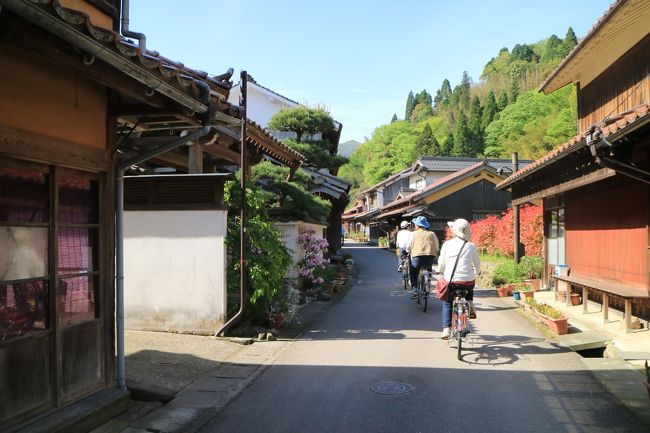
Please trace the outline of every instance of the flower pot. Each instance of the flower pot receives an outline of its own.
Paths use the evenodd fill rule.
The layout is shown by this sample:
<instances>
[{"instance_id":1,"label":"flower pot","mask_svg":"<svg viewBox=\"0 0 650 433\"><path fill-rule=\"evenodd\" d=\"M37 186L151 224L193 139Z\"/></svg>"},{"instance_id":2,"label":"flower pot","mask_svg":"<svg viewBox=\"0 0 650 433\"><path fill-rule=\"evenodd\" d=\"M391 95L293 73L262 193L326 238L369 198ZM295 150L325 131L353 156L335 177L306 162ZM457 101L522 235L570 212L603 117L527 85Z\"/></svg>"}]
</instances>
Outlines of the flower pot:
<instances>
[{"instance_id":1,"label":"flower pot","mask_svg":"<svg viewBox=\"0 0 650 433\"><path fill-rule=\"evenodd\" d=\"M513 295L512 294L516 289L516 284L507 284L504 286L507 291L507 296Z\"/></svg>"},{"instance_id":2,"label":"flower pot","mask_svg":"<svg viewBox=\"0 0 650 433\"><path fill-rule=\"evenodd\" d=\"M497 287L496 290L499 297L505 297L509 296L509 290L505 287Z\"/></svg>"},{"instance_id":3,"label":"flower pot","mask_svg":"<svg viewBox=\"0 0 650 433\"><path fill-rule=\"evenodd\" d=\"M539 291L541 284L541 279L525 279L527 280L523 280L532 287L533 291Z\"/></svg>"},{"instance_id":4,"label":"flower pot","mask_svg":"<svg viewBox=\"0 0 650 433\"><path fill-rule=\"evenodd\" d=\"M519 300L521 299L520 294L520 292L518 291L514 291L513 294L514 300Z\"/></svg>"},{"instance_id":5,"label":"flower pot","mask_svg":"<svg viewBox=\"0 0 650 433\"><path fill-rule=\"evenodd\" d=\"M563 335L568 333L568 318L553 319L546 316L542 316L540 315L543 319L547 327L553 332L558 335Z\"/></svg>"},{"instance_id":6,"label":"flower pot","mask_svg":"<svg viewBox=\"0 0 650 433\"><path fill-rule=\"evenodd\" d=\"M564 291L557 291L555 295L557 300L560 302L565 302L566 300L566 292Z\"/></svg>"},{"instance_id":7,"label":"flower pot","mask_svg":"<svg viewBox=\"0 0 650 433\"><path fill-rule=\"evenodd\" d=\"M285 318L283 314L278 314L269 318L269 327L274 329L278 329L282 328L284 324Z\"/></svg>"},{"instance_id":8,"label":"flower pot","mask_svg":"<svg viewBox=\"0 0 650 433\"><path fill-rule=\"evenodd\" d=\"M581 294L576 293L572 293L570 297L571 305L576 306L581 304L580 295Z\"/></svg>"},{"instance_id":9,"label":"flower pot","mask_svg":"<svg viewBox=\"0 0 650 433\"><path fill-rule=\"evenodd\" d=\"M533 299L534 297L534 293L536 292L530 291L521 291L520 294L521 299L524 301L528 300L529 299Z\"/></svg>"}]
</instances>

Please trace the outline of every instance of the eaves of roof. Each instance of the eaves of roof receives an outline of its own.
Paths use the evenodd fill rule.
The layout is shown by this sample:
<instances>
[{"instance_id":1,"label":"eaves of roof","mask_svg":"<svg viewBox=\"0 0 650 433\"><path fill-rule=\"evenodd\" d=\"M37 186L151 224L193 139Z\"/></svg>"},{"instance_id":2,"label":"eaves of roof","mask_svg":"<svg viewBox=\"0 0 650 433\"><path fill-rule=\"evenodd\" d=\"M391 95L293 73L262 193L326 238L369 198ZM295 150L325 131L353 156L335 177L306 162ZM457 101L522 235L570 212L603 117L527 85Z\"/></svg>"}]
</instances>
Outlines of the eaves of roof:
<instances>
[{"instance_id":1,"label":"eaves of roof","mask_svg":"<svg viewBox=\"0 0 650 433\"><path fill-rule=\"evenodd\" d=\"M359 192L362 193L367 193L382 187L382 186L386 185L391 182L391 181L396 180L402 177L406 174L411 171L412 167L403 170L397 173L390 176L384 180L362 191Z\"/></svg>"},{"instance_id":2,"label":"eaves of roof","mask_svg":"<svg viewBox=\"0 0 650 433\"><path fill-rule=\"evenodd\" d=\"M251 78L249 74L249 80L247 83L248 86L255 86L273 95L278 97L295 106L300 106L305 105L300 103L274 91L273 90L258 83L254 80L250 81ZM334 121L340 129L341 123L335 120ZM236 88L240 86L238 82L231 87Z\"/></svg>"},{"instance_id":3,"label":"eaves of roof","mask_svg":"<svg viewBox=\"0 0 650 433\"><path fill-rule=\"evenodd\" d=\"M603 137L608 137L620 131L634 126L644 121L650 120L650 103L646 103L614 116L610 116L597 124L581 135L576 136L554 149L547 154L522 169L511 175L496 186L497 189L503 189L508 187L514 183L570 154L586 145L586 138L599 130Z\"/></svg>"},{"instance_id":4,"label":"eaves of roof","mask_svg":"<svg viewBox=\"0 0 650 433\"><path fill-rule=\"evenodd\" d=\"M29 21L40 26L56 36L81 49L91 57L95 56L110 63L114 61L121 63L118 69L149 86L154 90L163 94L190 108L200 106L203 102L202 90L196 85L195 80L204 81L213 93L218 94L221 100L226 100L232 84L230 80L232 70L218 76L210 76L205 72L188 68L181 63L173 61L154 51L143 51L115 31L95 26L86 13L63 6L59 0L40 0L36 1L4 0L3 5ZM182 97L175 92L183 93L187 98ZM53 27L47 23L60 23ZM151 85L151 81L155 81L158 85Z\"/></svg>"},{"instance_id":5,"label":"eaves of roof","mask_svg":"<svg viewBox=\"0 0 650 433\"><path fill-rule=\"evenodd\" d=\"M643 29L644 18L637 14L638 21L634 22L635 12L640 13L645 10L647 16L648 6L647 0L615 0L593 25L586 35L545 79L539 86L538 91L546 93L550 93L570 83L571 79L567 77L562 77L563 73L574 64L582 61L590 56L589 50L592 44L599 44L598 37L604 34L602 40L609 42L616 38L627 39L623 33L627 30L634 28ZM601 47L594 50L593 56L602 56L603 52L611 51L611 47ZM617 27L608 35L606 25L612 21ZM647 17L645 26L647 29Z\"/></svg>"},{"instance_id":6,"label":"eaves of roof","mask_svg":"<svg viewBox=\"0 0 650 433\"><path fill-rule=\"evenodd\" d=\"M251 120L247 120L247 140L260 149L265 154L273 158L296 170L305 160L304 156L275 138L270 132Z\"/></svg>"},{"instance_id":7,"label":"eaves of roof","mask_svg":"<svg viewBox=\"0 0 650 433\"><path fill-rule=\"evenodd\" d=\"M444 177L409 196L414 202L421 199L440 189L458 181L481 170L488 170L494 172L496 175L496 170L490 166L488 164L484 159L482 161L467 168L456 172L448 176Z\"/></svg>"}]
</instances>

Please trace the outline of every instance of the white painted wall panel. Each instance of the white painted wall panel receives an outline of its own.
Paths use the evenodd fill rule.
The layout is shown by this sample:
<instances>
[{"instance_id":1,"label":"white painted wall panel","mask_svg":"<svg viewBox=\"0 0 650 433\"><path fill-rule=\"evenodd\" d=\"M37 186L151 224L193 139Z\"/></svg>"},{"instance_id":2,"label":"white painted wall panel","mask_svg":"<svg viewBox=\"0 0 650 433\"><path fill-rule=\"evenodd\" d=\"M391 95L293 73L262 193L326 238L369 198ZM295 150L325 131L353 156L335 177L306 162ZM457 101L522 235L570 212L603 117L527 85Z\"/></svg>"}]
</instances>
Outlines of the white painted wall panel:
<instances>
[{"instance_id":1,"label":"white painted wall panel","mask_svg":"<svg viewBox=\"0 0 650 433\"><path fill-rule=\"evenodd\" d=\"M226 254L224 241L226 234L226 211L205 210L201 211L125 211L125 320L127 329L154 330L211 334L223 323L226 315Z\"/></svg>"}]
</instances>

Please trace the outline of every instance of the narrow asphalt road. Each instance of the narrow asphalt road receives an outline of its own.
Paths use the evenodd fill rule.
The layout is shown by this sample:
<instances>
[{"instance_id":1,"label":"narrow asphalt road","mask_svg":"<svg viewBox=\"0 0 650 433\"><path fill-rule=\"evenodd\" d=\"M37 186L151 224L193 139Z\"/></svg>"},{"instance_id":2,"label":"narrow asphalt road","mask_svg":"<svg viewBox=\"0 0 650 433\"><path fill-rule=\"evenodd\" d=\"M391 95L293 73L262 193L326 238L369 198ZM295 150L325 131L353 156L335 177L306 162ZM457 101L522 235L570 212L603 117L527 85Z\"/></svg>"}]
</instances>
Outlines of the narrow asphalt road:
<instances>
[{"instance_id":1,"label":"narrow asphalt road","mask_svg":"<svg viewBox=\"0 0 650 433\"><path fill-rule=\"evenodd\" d=\"M345 251L354 255L357 265L357 283L344 298L281 354L270 368L225 409L203 431L207 433L228 432L233 433L404 432L647 432L646 428L597 383L583 365L580 356L548 341L507 303L480 289L476 294L477 319L472 322L472 334L461 362L456 359L456 351L440 338L441 324L440 303L431 299L428 313L423 313L401 288L394 254L360 244L346 247ZM395 391L411 391L388 396L372 390L386 382L400 385L386 388Z\"/></svg>"}]
</instances>

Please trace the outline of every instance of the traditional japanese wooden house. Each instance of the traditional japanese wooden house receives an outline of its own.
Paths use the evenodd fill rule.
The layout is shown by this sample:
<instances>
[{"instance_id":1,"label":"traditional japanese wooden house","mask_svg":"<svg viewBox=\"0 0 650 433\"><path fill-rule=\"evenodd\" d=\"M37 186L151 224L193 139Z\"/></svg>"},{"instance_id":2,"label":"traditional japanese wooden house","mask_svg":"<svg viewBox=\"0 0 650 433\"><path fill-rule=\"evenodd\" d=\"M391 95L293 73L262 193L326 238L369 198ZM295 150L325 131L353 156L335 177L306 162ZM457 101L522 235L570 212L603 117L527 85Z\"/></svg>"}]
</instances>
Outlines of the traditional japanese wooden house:
<instances>
[{"instance_id":1,"label":"traditional japanese wooden house","mask_svg":"<svg viewBox=\"0 0 650 433\"><path fill-rule=\"evenodd\" d=\"M391 202L381 208L381 212L373 218L377 221L382 223L387 227L397 227L400 221L422 215L427 217L432 226L431 230L435 231L441 240L443 240L447 221L459 218L463 218L469 221L479 220L490 214L499 214L507 209L511 199L509 191L496 191L495 187L503 178L487 160L479 160L472 165L436 180L423 188Z\"/></svg>"},{"instance_id":2,"label":"traditional japanese wooden house","mask_svg":"<svg viewBox=\"0 0 650 433\"><path fill-rule=\"evenodd\" d=\"M538 198L544 200L544 226L546 271L544 277L547 282L582 293L584 311L589 312L589 300L602 303L602 314L607 322L610 305L625 312L624 326L629 330L633 316L650 318L650 87L650 3L643 0L619 0L612 5L586 36L541 85L540 90L547 94L572 83L577 86L579 134L537 161L514 174L498 185L498 189L511 188L515 204ZM553 276L553 267L559 264L569 266L569 275Z\"/></svg>"},{"instance_id":3,"label":"traditional japanese wooden house","mask_svg":"<svg viewBox=\"0 0 650 433\"><path fill-rule=\"evenodd\" d=\"M120 36L120 2L116 0L0 0L0 431L53 432L66 431L82 417L82 425L89 430L124 409L128 398L115 349L115 260L116 172L153 174L160 168L198 173L219 171L219 167L237 164L239 144L237 133L243 116L242 108L227 102L232 71L216 77L194 70L146 49L144 34L136 44ZM253 162L265 152L298 168L300 156L284 147L261 129L251 124L248 140Z\"/></svg>"}]
</instances>

